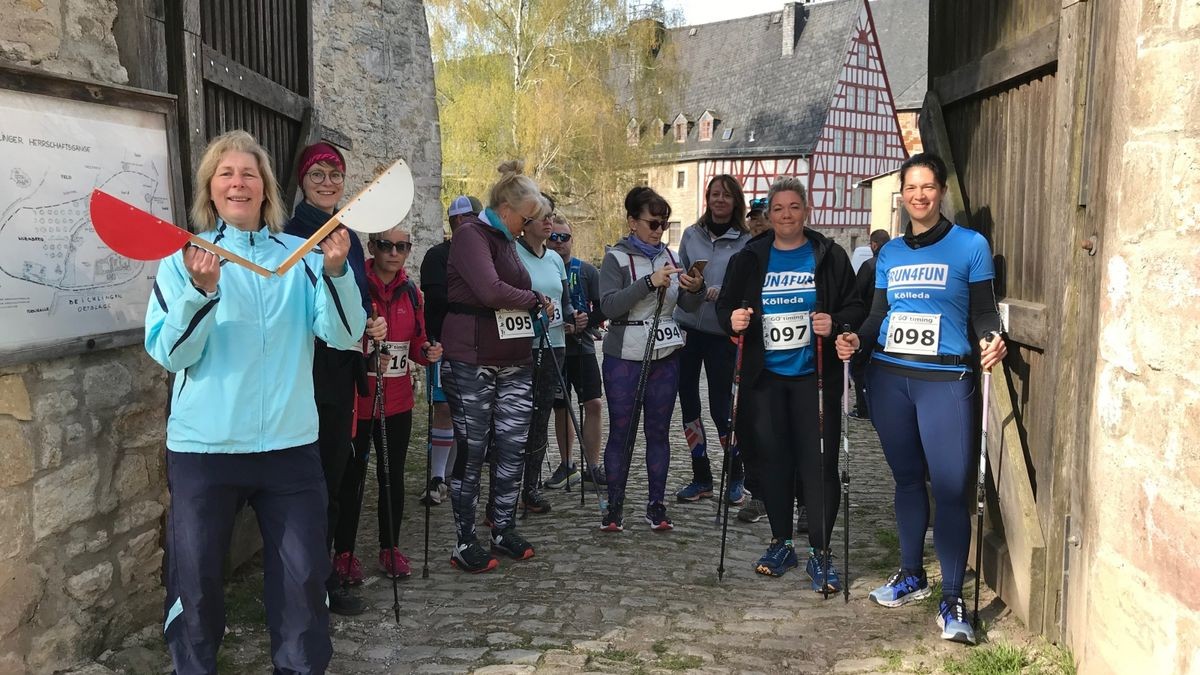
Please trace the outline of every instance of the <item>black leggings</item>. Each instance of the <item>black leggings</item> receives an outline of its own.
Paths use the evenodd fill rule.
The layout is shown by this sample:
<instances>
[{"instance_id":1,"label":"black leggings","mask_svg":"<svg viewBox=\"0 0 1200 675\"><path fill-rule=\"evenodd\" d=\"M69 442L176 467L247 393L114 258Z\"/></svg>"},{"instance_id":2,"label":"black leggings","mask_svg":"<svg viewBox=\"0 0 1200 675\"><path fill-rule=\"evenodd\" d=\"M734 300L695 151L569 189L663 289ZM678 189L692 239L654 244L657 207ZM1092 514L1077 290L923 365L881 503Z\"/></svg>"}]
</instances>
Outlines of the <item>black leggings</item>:
<instances>
[{"instance_id":1,"label":"black leggings","mask_svg":"<svg viewBox=\"0 0 1200 675\"><path fill-rule=\"evenodd\" d=\"M802 485L809 526L809 546L819 550L827 548L840 501L840 483L838 477L838 457L840 429L840 382L825 378L825 421L824 475L822 480L822 461L818 431L817 376L783 377L765 370L749 390L744 410L754 434L755 467L762 489L762 497L771 525L773 538L783 541L793 538L793 506L797 484Z\"/></svg>"},{"instance_id":2,"label":"black leggings","mask_svg":"<svg viewBox=\"0 0 1200 675\"><path fill-rule=\"evenodd\" d=\"M548 427L550 418L553 412L553 404L558 384L558 375L555 369L555 361L549 350L535 346L533 351L534 355L533 390L533 411L524 453L523 489L527 491L538 487L541 468L548 448ZM561 348L553 348L558 363L563 362L565 350ZM539 351L541 360L538 366Z\"/></svg>"},{"instance_id":3,"label":"black leggings","mask_svg":"<svg viewBox=\"0 0 1200 675\"><path fill-rule=\"evenodd\" d=\"M340 491L340 514L334 534L334 548L337 553L354 552L370 450L367 437L372 436L376 454L376 477L378 482L377 515L380 550L397 544L404 507L404 471L412 424L412 410L385 417L389 458L392 530L390 540L386 528L388 515L383 487L384 473L381 459L382 445L377 420L360 420L354 442L354 454L345 472Z\"/></svg>"}]
</instances>

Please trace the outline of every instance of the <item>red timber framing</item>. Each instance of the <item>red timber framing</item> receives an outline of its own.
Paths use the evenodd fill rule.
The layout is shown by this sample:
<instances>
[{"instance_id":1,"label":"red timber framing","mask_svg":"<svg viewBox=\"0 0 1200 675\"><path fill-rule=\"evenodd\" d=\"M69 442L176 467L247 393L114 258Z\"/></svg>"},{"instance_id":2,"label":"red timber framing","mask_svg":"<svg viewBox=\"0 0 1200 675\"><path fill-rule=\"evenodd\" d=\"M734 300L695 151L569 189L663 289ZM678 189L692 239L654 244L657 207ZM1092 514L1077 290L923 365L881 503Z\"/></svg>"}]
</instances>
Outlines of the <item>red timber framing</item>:
<instances>
[{"instance_id":1,"label":"red timber framing","mask_svg":"<svg viewBox=\"0 0 1200 675\"><path fill-rule=\"evenodd\" d=\"M865 227L870 226L871 204L857 184L862 179L895 170L907 157L869 5L864 1L853 34L848 43L845 60L836 84L826 120L812 157L809 185L814 209L812 216L812 226L824 228Z\"/></svg>"},{"instance_id":2,"label":"red timber framing","mask_svg":"<svg viewBox=\"0 0 1200 675\"><path fill-rule=\"evenodd\" d=\"M732 175L740 181L748 204L753 199L767 196L771 183L777 176L794 176L806 181L809 173L809 165L806 159L801 157L790 157L786 158L757 158L704 160L700 162L700 180L697 191L697 212L704 212L704 191L710 180L717 175L726 174Z\"/></svg>"}]
</instances>

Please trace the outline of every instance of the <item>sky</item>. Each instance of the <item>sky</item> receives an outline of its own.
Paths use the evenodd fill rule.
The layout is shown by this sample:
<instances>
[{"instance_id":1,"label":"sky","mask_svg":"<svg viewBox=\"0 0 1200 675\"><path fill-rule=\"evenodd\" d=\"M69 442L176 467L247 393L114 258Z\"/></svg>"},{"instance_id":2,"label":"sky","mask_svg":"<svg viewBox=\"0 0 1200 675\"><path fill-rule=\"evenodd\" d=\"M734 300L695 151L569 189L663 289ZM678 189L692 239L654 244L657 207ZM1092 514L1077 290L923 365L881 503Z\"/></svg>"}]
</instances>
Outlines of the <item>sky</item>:
<instances>
[{"instance_id":1,"label":"sky","mask_svg":"<svg viewBox=\"0 0 1200 675\"><path fill-rule=\"evenodd\" d=\"M785 0L668 0L664 3L668 10L682 10L685 25L701 24L782 10Z\"/></svg>"}]
</instances>

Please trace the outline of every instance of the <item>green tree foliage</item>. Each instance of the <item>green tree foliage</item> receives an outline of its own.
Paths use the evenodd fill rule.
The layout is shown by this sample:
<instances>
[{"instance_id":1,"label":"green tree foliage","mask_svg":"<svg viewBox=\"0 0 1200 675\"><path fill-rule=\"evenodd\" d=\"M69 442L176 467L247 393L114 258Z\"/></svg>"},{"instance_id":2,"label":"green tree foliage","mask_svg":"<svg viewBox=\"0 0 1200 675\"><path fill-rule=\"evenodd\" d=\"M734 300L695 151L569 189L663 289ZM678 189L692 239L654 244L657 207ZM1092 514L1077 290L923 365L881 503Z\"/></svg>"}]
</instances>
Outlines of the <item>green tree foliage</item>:
<instances>
[{"instance_id":1,"label":"green tree foliage","mask_svg":"<svg viewBox=\"0 0 1200 675\"><path fill-rule=\"evenodd\" d=\"M655 110L670 86L677 86L669 50L662 44L664 17L660 4L630 9L627 0L428 0L426 4L433 49L442 138L444 201L464 192L484 199L500 162L514 158L525 160L526 172L557 200L560 210L575 226L578 255L598 259L605 243L612 243L625 232L622 202L625 192L636 183L647 158L651 135L647 133L637 145L627 143L627 128L634 110Z\"/></svg>"}]
</instances>

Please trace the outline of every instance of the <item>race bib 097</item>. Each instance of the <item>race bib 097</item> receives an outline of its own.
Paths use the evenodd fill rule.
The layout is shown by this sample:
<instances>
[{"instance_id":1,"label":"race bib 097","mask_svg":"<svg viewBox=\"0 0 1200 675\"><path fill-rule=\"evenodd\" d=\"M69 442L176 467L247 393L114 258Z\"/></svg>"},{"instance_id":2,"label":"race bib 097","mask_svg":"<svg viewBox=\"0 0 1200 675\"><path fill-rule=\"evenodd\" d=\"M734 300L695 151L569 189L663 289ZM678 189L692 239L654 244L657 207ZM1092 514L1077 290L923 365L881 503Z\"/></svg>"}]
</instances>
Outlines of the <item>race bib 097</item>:
<instances>
[{"instance_id":1,"label":"race bib 097","mask_svg":"<svg viewBox=\"0 0 1200 675\"><path fill-rule=\"evenodd\" d=\"M777 351L797 349L808 346L811 342L811 325L809 312L791 312L776 314L763 314L763 334L764 350L769 351Z\"/></svg>"}]
</instances>

